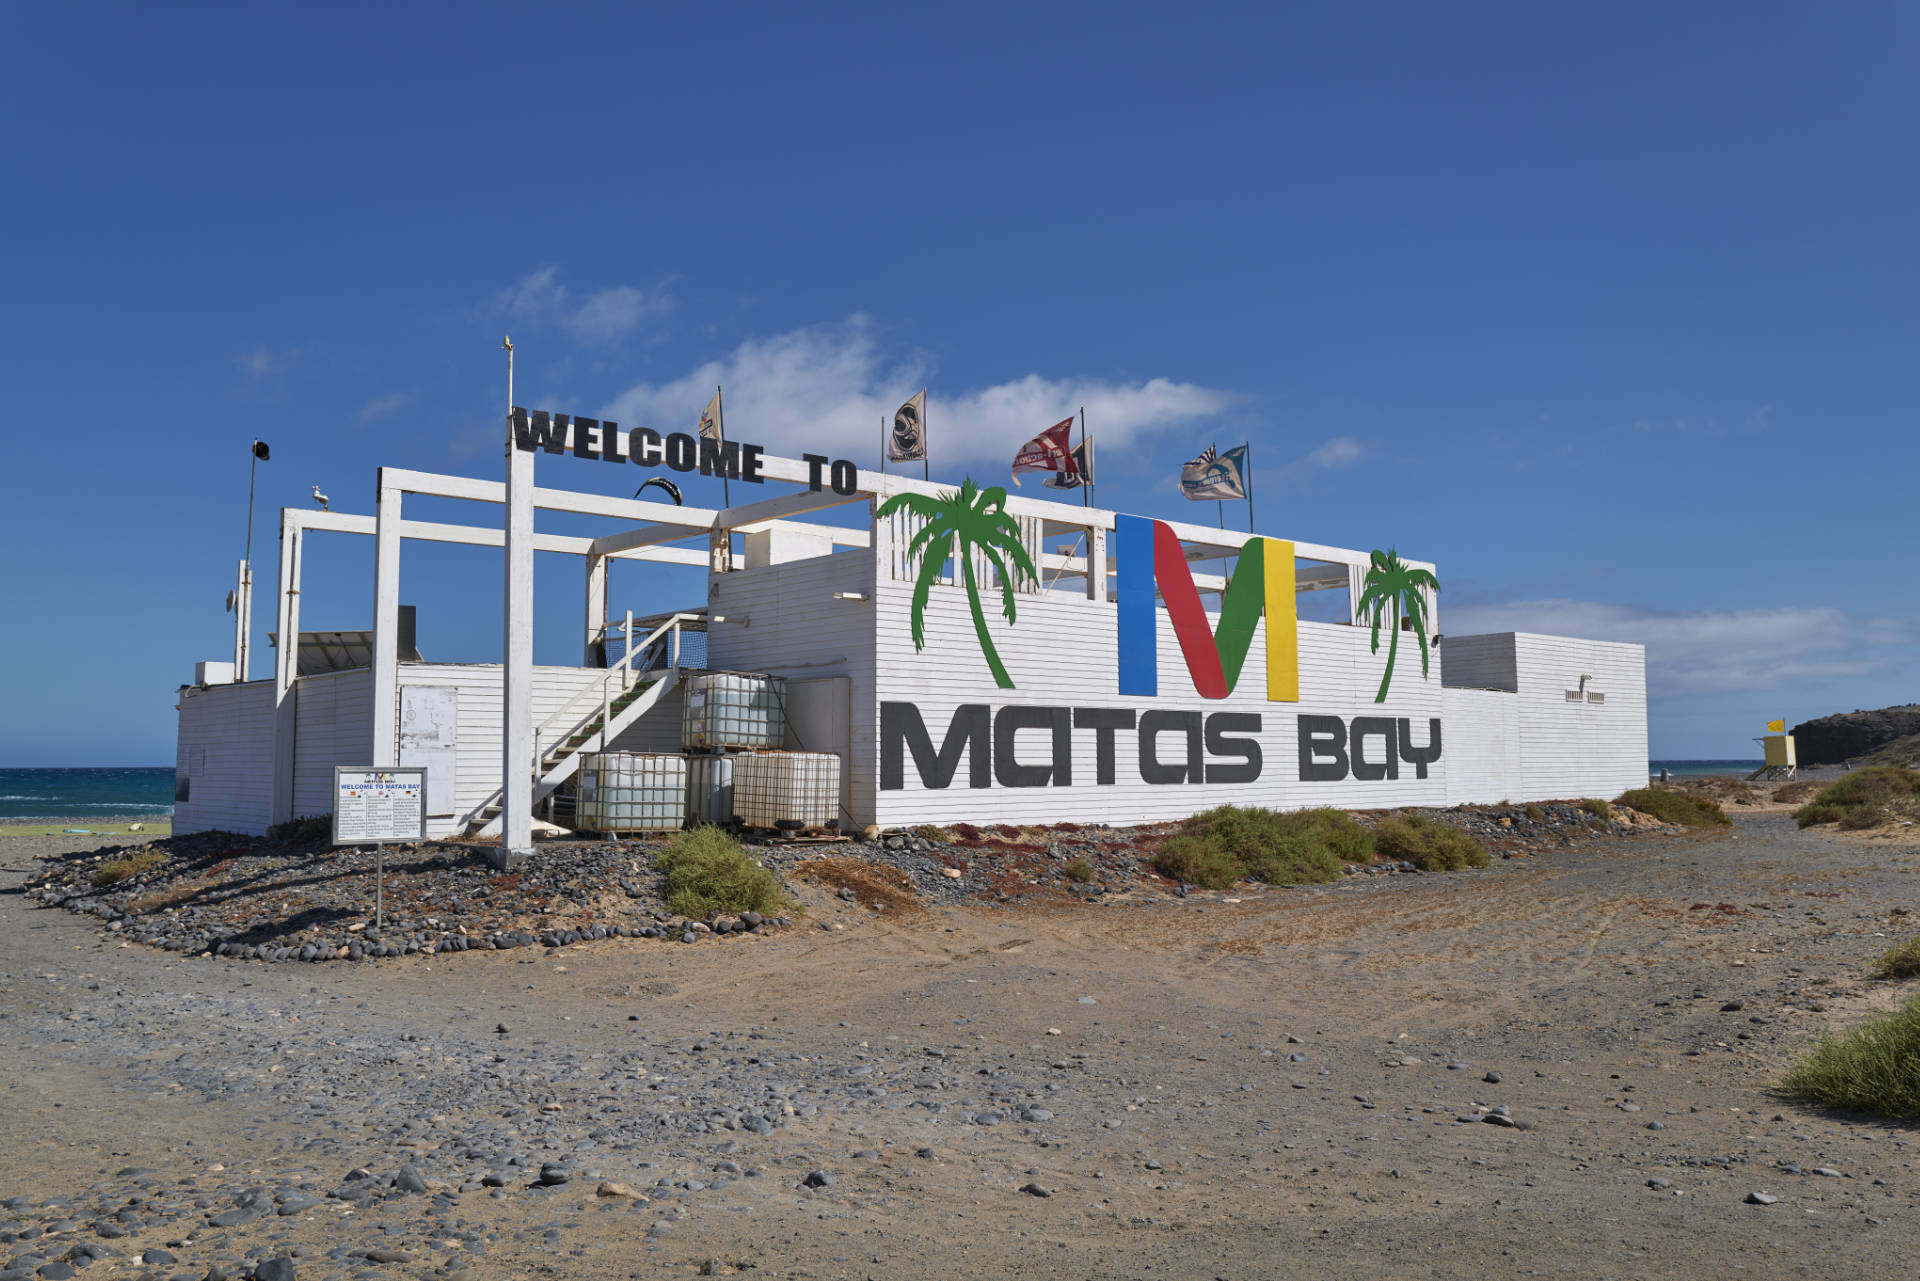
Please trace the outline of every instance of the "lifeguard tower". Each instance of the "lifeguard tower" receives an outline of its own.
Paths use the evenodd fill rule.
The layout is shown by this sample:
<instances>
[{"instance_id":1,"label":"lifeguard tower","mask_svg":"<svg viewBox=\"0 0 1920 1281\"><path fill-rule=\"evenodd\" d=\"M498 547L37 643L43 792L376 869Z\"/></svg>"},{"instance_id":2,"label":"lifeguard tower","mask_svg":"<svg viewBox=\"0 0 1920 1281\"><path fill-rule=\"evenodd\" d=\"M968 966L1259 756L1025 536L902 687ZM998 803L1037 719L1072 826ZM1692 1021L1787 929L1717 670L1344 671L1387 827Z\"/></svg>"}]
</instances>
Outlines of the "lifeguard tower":
<instances>
[{"instance_id":1,"label":"lifeguard tower","mask_svg":"<svg viewBox=\"0 0 1920 1281\"><path fill-rule=\"evenodd\" d=\"M1777 780L1789 780L1795 777L1797 767L1794 737L1790 734L1776 733L1758 737L1754 740L1763 746L1763 766L1748 777L1750 781Z\"/></svg>"}]
</instances>

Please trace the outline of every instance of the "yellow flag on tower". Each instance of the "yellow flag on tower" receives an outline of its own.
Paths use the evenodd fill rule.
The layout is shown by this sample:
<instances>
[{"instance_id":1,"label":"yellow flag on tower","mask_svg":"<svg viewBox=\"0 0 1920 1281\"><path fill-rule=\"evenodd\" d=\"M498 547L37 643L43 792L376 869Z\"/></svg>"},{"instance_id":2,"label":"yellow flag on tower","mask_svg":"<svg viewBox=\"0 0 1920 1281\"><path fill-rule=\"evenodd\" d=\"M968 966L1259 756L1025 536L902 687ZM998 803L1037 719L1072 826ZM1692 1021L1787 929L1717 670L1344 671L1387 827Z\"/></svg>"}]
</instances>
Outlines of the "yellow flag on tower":
<instances>
[{"instance_id":1,"label":"yellow flag on tower","mask_svg":"<svg viewBox=\"0 0 1920 1281\"><path fill-rule=\"evenodd\" d=\"M1784 732L1785 728L1784 718L1767 722L1767 729L1771 732Z\"/></svg>"}]
</instances>

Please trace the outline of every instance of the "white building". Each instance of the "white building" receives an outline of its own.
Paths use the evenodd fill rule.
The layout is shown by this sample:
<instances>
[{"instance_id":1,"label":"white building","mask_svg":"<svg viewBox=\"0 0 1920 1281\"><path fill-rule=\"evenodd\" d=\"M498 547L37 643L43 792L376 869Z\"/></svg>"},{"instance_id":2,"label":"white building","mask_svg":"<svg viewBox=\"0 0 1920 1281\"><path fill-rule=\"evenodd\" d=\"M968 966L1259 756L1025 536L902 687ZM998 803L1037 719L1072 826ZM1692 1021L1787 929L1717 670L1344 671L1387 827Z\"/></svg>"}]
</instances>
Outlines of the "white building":
<instances>
[{"instance_id":1,"label":"white building","mask_svg":"<svg viewBox=\"0 0 1920 1281\"><path fill-rule=\"evenodd\" d=\"M1384 613L1377 633L1362 610L1373 554L1267 538L1256 554L1248 535L1015 495L994 502L1037 575L1018 570L1013 550L973 551L970 567L949 557L928 569L913 552L925 519L905 511L875 515L896 494L951 498L953 488L861 470L763 456L747 445L762 481L798 486L796 493L717 511L537 488L535 505L604 517L609 533L596 539L535 535L534 549L583 557L583 665L523 668L536 727L530 751L506 769L505 666L413 661L410 622L399 609L398 544L408 538L503 546L501 530L408 520L401 511L408 493L504 502L503 483L381 469L377 516L283 509L277 623L275 679L181 688L175 829L262 833L271 822L330 812L333 766L427 765L430 833L439 837L496 824L504 787L525 787L537 804L565 784L584 751L678 749L683 681L703 634L705 667L786 676L791 746L841 755L844 824L1138 822L1182 817L1220 803L1368 808L1609 796L1646 782L1647 746L1643 647L1529 634L1446 635L1435 593L1413 586L1426 615L1426 672L1418 636ZM318 529L374 536L376 626L371 633L301 633L299 589L305 534ZM666 561L706 572L705 604L651 621L606 616L606 566L611 559ZM661 438L561 420L544 448L576 447L584 430L606 461L623 461ZM868 519L852 529L799 519L829 507L862 507ZM1247 646L1229 693L1218 682L1239 659L1233 625L1221 627L1223 596ZM922 645L914 644L914 600L925 568ZM1189 597L1205 615L1190 613L1185 647L1173 620ZM1008 682L996 679L980 635L983 626ZM1381 697L1388 652L1396 668Z\"/></svg>"}]
</instances>

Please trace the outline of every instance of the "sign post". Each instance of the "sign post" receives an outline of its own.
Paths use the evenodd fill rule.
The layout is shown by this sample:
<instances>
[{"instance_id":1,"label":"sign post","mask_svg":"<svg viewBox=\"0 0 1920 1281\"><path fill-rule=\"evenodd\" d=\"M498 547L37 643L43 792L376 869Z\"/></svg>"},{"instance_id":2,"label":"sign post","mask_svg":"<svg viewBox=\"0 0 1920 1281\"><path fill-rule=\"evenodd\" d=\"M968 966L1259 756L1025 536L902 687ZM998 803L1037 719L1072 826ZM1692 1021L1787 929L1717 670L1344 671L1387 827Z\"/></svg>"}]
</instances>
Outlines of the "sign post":
<instances>
[{"instance_id":1,"label":"sign post","mask_svg":"<svg viewBox=\"0 0 1920 1281\"><path fill-rule=\"evenodd\" d=\"M373 845L376 849L376 931L384 928L384 847L389 842L416 842L425 838L426 769L422 767L381 769L335 766L332 845Z\"/></svg>"}]
</instances>

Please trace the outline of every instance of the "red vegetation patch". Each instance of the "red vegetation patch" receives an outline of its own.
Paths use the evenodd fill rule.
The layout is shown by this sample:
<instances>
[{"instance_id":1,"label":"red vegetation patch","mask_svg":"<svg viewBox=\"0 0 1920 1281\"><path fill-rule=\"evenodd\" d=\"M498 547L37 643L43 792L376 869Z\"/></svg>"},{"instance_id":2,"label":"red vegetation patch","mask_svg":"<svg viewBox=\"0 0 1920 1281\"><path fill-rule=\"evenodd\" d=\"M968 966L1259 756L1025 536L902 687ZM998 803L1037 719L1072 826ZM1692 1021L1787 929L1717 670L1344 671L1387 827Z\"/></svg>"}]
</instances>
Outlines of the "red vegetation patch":
<instances>
[{"instance_id":1,"label":"red vegetation patch","mask_svg":"<svg viewBox=\"0 0 1920 1281\"><path fill-rule=\"evenodd\" d=\"M898 868L851 859L813 859L801 863L794 869L794 875L839 889L848 889L854 892L856 902L864 907L879 902L888 913L916 913L922 910L914 893L911 878Z\"/></svg>"},{"instance_id":2,"label":"red vegetation patch","mask_svg":"<svg viewBox=\"0 0 1920 1281\"><path fill-rule=\"evenodd\" d=\"M1021 834L1020 829L1014 826L1003 824L995 826L994 830L1004 837L1011 840L1019 838Z\"/></svg>"},{"instance_id":3,"label":"red vegetation patch","mask_svg":"<svg viewBox=\"0 0 1920 1281\"><path fill-rule=\"evenodd\" d=\"M517 873L506 873L489 878L488 884L491 889L497 891L511 891L517 889L521 882L521 875Z\"/></svg>"},{"instance_id":4,"label":"red vegetation patch","mask_svg":"<svg viewBox=\"0 0 1920 1281\"><path fill-rule=\"evenodd\" d=\"M981 839L982 833L980 829L970 824L964 823L951 824L950 831L963 842L976 842Z\"/></svg>"}]
</instances>

